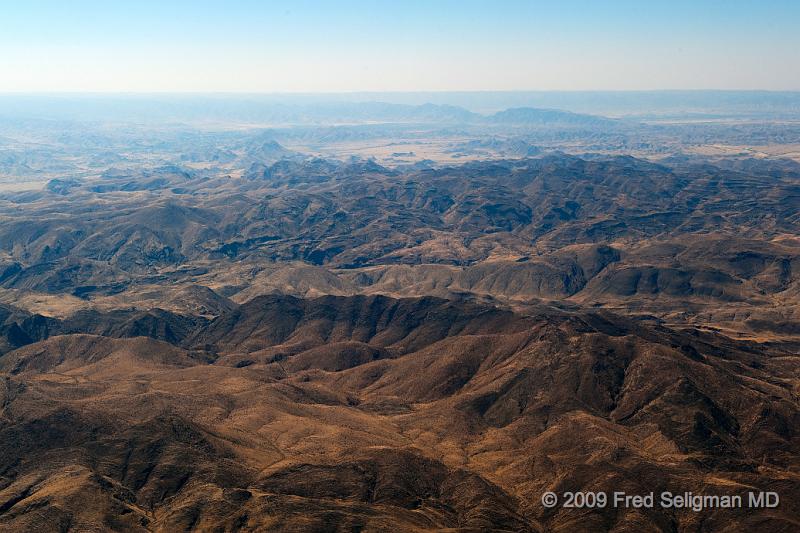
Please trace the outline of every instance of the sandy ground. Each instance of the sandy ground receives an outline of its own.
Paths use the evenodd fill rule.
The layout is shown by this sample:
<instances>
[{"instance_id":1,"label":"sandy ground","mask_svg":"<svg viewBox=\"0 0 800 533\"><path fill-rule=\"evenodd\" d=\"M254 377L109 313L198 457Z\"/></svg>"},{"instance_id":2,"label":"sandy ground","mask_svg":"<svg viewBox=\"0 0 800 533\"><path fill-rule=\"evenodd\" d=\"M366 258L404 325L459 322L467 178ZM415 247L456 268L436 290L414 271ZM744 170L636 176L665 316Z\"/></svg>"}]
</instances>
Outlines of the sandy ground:
<instances>
[{"instance_id":1,"label":"sandy ground","mask_svg":"<svg viewBox=\"0 0 800 533\"><path fill-rule=\"evenodd\" d=\"M46 184L48 180L24 181L6 181L0 176L0 192L14 192L30 190L41 190Z\"/></svg>"}]
</instances>

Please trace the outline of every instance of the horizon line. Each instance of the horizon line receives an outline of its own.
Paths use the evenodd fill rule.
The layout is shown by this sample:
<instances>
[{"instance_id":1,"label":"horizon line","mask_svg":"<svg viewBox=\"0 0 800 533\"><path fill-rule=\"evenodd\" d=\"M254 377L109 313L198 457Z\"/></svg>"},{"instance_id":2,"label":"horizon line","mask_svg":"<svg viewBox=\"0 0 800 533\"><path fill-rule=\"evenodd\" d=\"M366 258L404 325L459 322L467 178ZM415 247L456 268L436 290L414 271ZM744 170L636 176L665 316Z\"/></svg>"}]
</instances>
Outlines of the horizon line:
<instances>
[{"instance_id":1,"label":"horizon line","mask_svg":"<svg viewBox=\"0 0 800 533\"><path fill-rule=\"evenodd\" d=\"M47 96L102 95L216 95L223 96L232 95L237 96L248 95L257 96L280 95L347 95L370 94L503 94L536 93L569 93L573 94L590 93L624 94L649 93L770 93L774 94L787 93L800 93L800 88L794 89L761 89L713 88L693 89L688 89L509 89L487 90L456 89L450 90L363 90L341 91L223 91L179 90L175 91L167 90L140 91L72 90L46 90L12 91L0 90L0 96L38 95Z\"/></svg>"}]
</instances>

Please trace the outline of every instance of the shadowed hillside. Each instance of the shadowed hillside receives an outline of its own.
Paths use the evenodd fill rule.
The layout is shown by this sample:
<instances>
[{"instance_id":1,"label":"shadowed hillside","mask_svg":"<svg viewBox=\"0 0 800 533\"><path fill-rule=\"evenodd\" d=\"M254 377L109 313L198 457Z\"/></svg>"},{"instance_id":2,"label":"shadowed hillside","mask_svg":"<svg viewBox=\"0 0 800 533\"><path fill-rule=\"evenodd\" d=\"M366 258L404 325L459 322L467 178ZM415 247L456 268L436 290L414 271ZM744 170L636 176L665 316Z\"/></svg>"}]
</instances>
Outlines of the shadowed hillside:
<instances>
[{"instance_id":1,"label":"shadowed hillside","mask_svg":"<svg viewBox=\"0 0 800 533\"><path fill-rule=\"evenodd\" d=\"M782 508L724 515L744 528L756 523L787 531L793 526L800 483L796 476L800 411L796 396L797 356L712 333L667 328L652 321L623 318L606 312L568 311L543 306L516 313L485 305L432 298L394 299L378 296L298 298L269 296L256 298L205 322L175 315L169 322L195 325L189 334L168 336L161 330L131 328L132 316L118 312L51 322L41 337L0 356L5 379L2 394L0 522L13 529L102 526L127 531L232 528L285 530L334 528L527 531L639 527L666 530L694 528L695 512L544 510L538 498L544 490L651 490L656 471L656 489L676 492L749 487L781 491ZM33 335L30 325L37 317L7 314L6 322Z\"/></svg>"}]
</instances>

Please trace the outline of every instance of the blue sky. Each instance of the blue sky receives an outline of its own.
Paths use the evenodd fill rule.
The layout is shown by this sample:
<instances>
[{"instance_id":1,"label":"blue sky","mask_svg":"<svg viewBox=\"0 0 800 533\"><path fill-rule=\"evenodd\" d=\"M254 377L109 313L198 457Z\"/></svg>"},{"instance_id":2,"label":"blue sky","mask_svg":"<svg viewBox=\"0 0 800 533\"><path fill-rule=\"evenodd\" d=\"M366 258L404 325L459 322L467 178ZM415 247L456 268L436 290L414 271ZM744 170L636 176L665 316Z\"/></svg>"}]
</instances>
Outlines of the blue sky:
<instances>
[{"instance_id":1,"label":"blue sky","mask_svg":"<svg viewBox=\"0 0 800 533\"><path fill-rule=\"evenodd\" d=\"M100 91L293 92L489 90L755 89L800 90L800 2L795 0L595 1L450 1L233 1L36 1L0 0L0 91Z\"/></svg>"}]
</instances>

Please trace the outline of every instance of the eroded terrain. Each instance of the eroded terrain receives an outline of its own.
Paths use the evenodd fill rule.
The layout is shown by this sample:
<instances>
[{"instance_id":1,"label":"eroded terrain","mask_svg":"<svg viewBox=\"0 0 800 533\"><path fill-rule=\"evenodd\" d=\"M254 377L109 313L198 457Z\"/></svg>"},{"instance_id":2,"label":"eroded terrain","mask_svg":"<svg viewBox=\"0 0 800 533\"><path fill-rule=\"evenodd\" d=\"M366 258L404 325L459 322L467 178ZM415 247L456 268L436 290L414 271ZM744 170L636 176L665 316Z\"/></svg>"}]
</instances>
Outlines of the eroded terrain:
<instances>
[{"instance_id":1,"label":"eroded terrain","mask_svg":"<svg viewBox=\"0 0 800 533\"><path fill-rule=\"evenodd\" d=\"M800 400L800 164L791 158L797 135L795 123L673 125L523 108L482 115L447 106L353 107L346 112L356 124L308 124L214 130L183 127L67 128L54 140L50 126L31 121L3 128L1 167L7 183L39 181L39 187L9 186L0 197L0 525L10 530L228 531L245 530L320 531L793 531L800 527ZM544 509L541 493L579 490L729 494L777 490L782 502L775 510ZM738 143L754 150L722 150Z\"/></svg>"}]
</instances>

